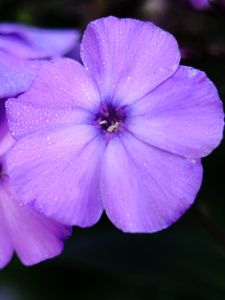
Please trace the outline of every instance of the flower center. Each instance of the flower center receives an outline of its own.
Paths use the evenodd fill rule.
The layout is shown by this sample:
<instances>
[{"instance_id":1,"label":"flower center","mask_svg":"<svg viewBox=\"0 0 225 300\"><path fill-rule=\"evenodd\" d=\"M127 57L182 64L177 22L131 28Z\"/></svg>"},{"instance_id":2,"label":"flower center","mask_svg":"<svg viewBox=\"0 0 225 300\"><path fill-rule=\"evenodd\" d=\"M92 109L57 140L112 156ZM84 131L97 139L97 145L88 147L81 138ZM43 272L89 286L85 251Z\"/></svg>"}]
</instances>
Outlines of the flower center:
<instances>
[{"instance_id":1,"label":"flower center","mask_svg":"<svg viewBox=\"0 0 225 300\"><path fill-rule=\"evenodd\" d=\"M121 124L121 122L123 122L125 118L125 115L123 111L119 109L116 109L110 106L108 106L102 108L100 113L98 116L98 124L103 130L108 132L111 133L118 131L119 128Z\"/></svg>"}]
</instances>

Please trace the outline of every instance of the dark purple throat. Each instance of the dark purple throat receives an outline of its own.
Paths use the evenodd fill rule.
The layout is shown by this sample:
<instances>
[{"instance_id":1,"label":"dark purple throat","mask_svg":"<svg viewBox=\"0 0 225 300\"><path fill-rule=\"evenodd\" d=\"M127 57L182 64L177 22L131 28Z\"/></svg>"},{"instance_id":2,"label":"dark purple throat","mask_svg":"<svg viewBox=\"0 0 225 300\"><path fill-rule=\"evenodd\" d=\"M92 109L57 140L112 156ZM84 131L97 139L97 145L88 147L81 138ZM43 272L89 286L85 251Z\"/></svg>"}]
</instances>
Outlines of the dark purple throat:
<instances>
[{"instance_id":1,"label":"dark purple throat","mask_svg":"<svg viewBox=\"0 0 225 300\"><path fill-rule=\"evenodd\" d=\"M115 107L109 106L106 106L102 107L99 113L98 115L97 113L97 122L99 127L104 131L109 133L113 133L116 132L121 129L121 126L124 121L126 116L124 111L121 109L116 109Z\"/></svg>"}]
</instances>

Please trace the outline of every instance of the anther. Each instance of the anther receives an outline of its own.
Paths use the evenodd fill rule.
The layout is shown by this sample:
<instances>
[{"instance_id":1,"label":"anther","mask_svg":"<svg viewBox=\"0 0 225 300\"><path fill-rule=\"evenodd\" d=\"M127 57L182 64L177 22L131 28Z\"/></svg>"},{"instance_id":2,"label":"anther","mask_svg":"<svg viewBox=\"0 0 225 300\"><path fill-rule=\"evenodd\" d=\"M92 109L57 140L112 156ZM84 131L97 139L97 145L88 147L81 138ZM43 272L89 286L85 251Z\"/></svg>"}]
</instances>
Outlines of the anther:
<instances>
[{"instance_id":1,"label":"anther","mask_svg":"<svg viewBox=\"0 0 225 300\"><path fill-rule=\"evenodd\" d=\"M107 131L111 133L112 132L116 131L117 130L119 126L119 122L115 122L114 124L110 125L107 129Z\"/></svg>"}]
</instances>

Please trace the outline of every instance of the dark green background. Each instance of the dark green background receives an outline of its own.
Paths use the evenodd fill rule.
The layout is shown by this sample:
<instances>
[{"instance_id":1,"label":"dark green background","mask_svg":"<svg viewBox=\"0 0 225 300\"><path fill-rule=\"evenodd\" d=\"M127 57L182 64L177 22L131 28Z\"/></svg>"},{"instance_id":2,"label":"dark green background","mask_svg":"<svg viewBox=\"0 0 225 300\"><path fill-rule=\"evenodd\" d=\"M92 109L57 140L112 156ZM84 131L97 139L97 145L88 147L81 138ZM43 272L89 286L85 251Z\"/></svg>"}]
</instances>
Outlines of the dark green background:
<instances>
[{"instance_id":1,"label":"dark green background","mask_svg":"<svg viewBox=\"0 0 225 300\"><path fill-rule=\"evenodd\" d=\"M167 300L179 299L225 300L225 239L223 235L225 231L225 147L223 142L216 151L203 161L205 171L203 184L194 206L174 225L168 229L155 234L131 235L120 232L104 216L96 226L88 229L74 228L73 237L65 243L65 250L62 255L54 259L29 268L23 267L16 257L0 274L0 300L69 299L140 300L138 299ZM188 55L181 63L196 67L205 71L218 87L221 98L225 99L225 9L216 1L212 8L206 11L196 11L189 6L186 1L158 0L150 1L112 0L74 1L68 0L30 1L0 0L0 19L6 21L17 21L39 26L52 27L76 27L83 30L89 21L102 16L113 15L124 17L133 17L145 20L150 20L174 34L180 45Z\"/></svg>"}]
</instances>

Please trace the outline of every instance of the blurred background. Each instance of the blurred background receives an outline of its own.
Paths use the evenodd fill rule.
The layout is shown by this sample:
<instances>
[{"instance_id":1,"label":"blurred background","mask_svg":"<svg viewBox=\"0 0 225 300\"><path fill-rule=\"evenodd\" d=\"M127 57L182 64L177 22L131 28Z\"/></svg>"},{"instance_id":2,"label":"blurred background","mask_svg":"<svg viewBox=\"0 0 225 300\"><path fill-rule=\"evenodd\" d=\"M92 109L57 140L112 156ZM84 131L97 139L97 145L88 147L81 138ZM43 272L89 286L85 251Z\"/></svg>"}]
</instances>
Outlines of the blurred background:
<instances>
[{"instance_id":1,"label":"blurred background","mask_svg":"<svg viewBox=\"0 0 225 300\"><path fill-rule=\"evenodd\" d=\"M62 255L54 259L29 268L23 267L16 257L4 270L0 271L0 300L74 299L135 300L143 299L160 300L194 299L203 300L225 300L225 146L223 142L218 149L203 161L205 171L203 184L195 204L176 224L164 231L154 234L142 234L137 235L125 234L116 229L104 215L101 220L95 227L85 229L74 228L73 237L65 243L65 249ZM40 26L54 28L77 28L83 31L89 21L103 16L114 15L120 17L129 17L153 21L158 25L174 34L179 43L182 55L182 64L190 65L205 71L218 88L221 98L225 100L225 1L211 1L207 4L194 6L187 0L76 0L50 0L46 1L28 0L0 0L0 21L13 21Z\"/></svg>"}]
</instances>

